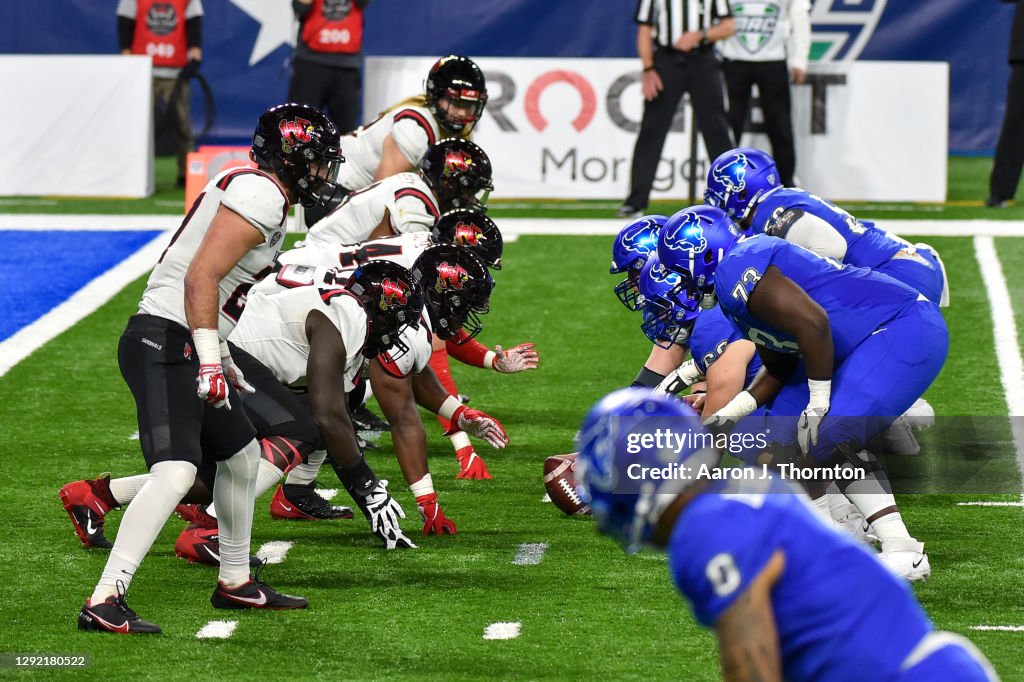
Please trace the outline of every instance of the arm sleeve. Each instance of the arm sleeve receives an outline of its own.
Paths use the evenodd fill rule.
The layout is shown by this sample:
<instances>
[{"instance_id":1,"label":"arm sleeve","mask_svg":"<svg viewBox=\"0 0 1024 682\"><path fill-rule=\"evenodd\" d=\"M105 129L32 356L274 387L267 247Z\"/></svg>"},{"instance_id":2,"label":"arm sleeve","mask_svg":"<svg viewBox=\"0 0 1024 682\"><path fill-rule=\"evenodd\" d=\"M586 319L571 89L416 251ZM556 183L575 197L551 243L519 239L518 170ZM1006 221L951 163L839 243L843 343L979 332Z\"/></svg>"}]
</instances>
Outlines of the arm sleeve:
<instances>
[{"instance_id":1,"label":"arm sleeve","mask_svg":"<svg viewBox=\"0 0 1024 682\"><path fill-rule=\"evenodd\" d=\"M220 202L255 226L263 235L266 240L281 228L287 215L288 203L275 182L268 177L253 173L232 177Z\"/></svg>"},{"instance_id":2,"label":"arm sleeve","mask_svg":"<svg viewBox=\"0 0 1024 682\"><path fill-rule=\"evenodd\" d=\"M292 5L293 11L297 18L301 19L305 19L312 9L312 4L299 2L298 0L293 0Z\"/></svg>"},{"instance_id":3,"label":"arm sleeve","mask_svg":"<svg viewBox=\"0 0 1024 682\"><path fill-rule=\"evenodd\" d=\"M678 588L690 602L696 618L703 626L710 627L726 611L764 569L780 545L771 528L771 519L749 503L732 499L726 495L711 494L703 497L700 510L690 509L680 521L689 532L674 534L670 547L669 567ZM729 534L720 532L723 527L730 528Z\"/></svg>"},{"instance_id":4,"label":"arm sleeve","mask_svg":"<svg viewBox=\"0 0 1024 682\"><path fill-rule=\"evenodd\" d=\"M811 41L810 0L792 0L789 8L791 31L787 46L788 59L790 68L806 70L808 65Z\"/></svg>"},{"instance_id":5,"label":"arm sleeve","mask_svg":"<svg viewBox=\"0 0 1024 682\"><path fill-rule=\"evenodd\" d=\"M713 0L712 9L712 18L715 20L719 20L733 16L729 0Z\"/></svg>"},{"instance_id":6,"label":"arm sleeve","mask_svg":"<svg viewBox=\"0 0 1024 682\"><path fill-rule=\"evenodd\" d=\"M434 144L436 140L436 135L432 126L423 113L413 109L405 109L400 111L395 115L391 133L393 139L401 152L414 166L418 166L426 153L428 147Z\"/></svg>"},{"instance_id":7,"label":"arm sleeve","mask_svg":"<svg viewBox=\"0 0 1024 682\"><path fill-rule=\"evenodd\" d=\"M134 37L135 25L134 19L129 18L122 16L118 16L117 23L118 41L120 50L131 50Z\"/></svg>"},{"instance_id":8,"label":"arm sleeve","mask_svg":"<svg viewBox=\"0 0 1024 682\"><path fill-rule=\"evenodd\" d=\"M202 41L202 16L195 16L187 19L185 24L187 45L190 48L197 47L201 47Z\"/></svg>"},{"instance_id":9,"label":"arm sleeve","mask_svg":"<svg viewBox=\"0 0 1024 682\"><path fill-rule=\"evenodd\" d=\"M654 25L656 17L653 4L653 0L639 0L637 6L634 18L635 23L640 24Z\"/></svg>"},{"instance_id":10,"label":"arm sleeve","mask_svg":"<svg viewBox=\"0 0 1024 682\"><path fill-rule=\"evenodd\" d=\"M844 237L829 223L816 216L797 209L790 209L772 225L772 234L813 252L821 256L831 257L842 262L845 257L848 246Z\"/></svg>"},{"instance_id":11,"label":"arm sleeve","mask_svg":"<svg viewBox=\"0 0 1024 682\"><path fill-rule=\"evenodd\" d=\"M456 333L454 338L446 341L447 350L450 355L465 364L473 366L492 369L495 353L475 339L471 339L460 344L455 342L468 336L463 329L459 329Z\"/></svg>"},{"instance_id":12,"label":"arm sleeve","mask_svg":"<svg viewBox=\"0 0 1024 682\"><path fill-rule=\"evenodd\" d=\"M361 9L366 9L372 2L372 0L355 0L355 5Z\"/></svg>"}]
</instances>

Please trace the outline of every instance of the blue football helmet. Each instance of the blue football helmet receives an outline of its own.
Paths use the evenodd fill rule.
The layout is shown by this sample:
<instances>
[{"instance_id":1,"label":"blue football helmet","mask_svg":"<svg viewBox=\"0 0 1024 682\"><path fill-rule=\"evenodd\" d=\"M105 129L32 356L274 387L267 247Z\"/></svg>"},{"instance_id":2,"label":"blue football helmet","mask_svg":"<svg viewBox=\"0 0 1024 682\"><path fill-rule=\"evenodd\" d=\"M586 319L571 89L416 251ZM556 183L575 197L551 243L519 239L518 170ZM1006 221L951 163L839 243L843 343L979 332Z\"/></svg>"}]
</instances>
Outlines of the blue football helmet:
<instances>
[{"instance_id":1,"label":"blue football helmet","mask_svg":"<svg viewBox=\"0 0 1024 682\"><path fill-rule=\"evenodd\" d=\"M667 297L672 302L685 309L714 307L714 274L722 258L740 236L739 228L721 209L709 206L696 206L677 211L665 224L660 233L657 248L659 261L666 270L677 273L681 279Z\"/></svg>"},{"instance_id":2,"label":"blue football helmet","mask_svg":"<svg viewBox=\"0 0 1024 682\"><path fill-rule=\"evenodd\" d=\"M657 346L667 349L674 344L686 346L699 310L697 302L688 302L687 306L677 305L671 295L680 285L682 280L681 276L665 269L661 264L656 254L652 254L644 266L638 279L638 287L641 297L643 316L641 330Z\"/></svg>"},{"instance_id":3,"label":"blue football helmet","mask_svg":"<svg viewBox=\"0 0 1024 682\"><path fill-rule=\"evenodd\" d=\"M610 274L626 273L626 278L615 286L614 290L619 300L630 310L640 310L641 304L638 299L637 279L649 255L655 253L659 231L668 217L660 215L647 215L633 221L621 229L613 244L613 250Z\"/></svg>"},{"instance_id":4,"label":"blue football helmet","mask_svg":"<svg viewBox=\"0 0 1024 682\"><path fill-rule=\"evenodd\" d=\"M770 190L781 186L779 175L774 159L768 154L758 149L742 147L723 153L712 162L709 168L704 196L706 204L723 210L735 221L742 222L750 216L762 196Z\"/></svg>"},{"instance_id":5,"label":"blue football helmet","mask_svg":"<svg viewBox=\"0 0 1024 682\"><path fill-rule=\"evenodd\" d=\"M648 541L662 513L678 494L694 482L702 464L715 467L721 456L713 447L714 437L701 426L699 415L688 404L671 396L657 393L647 388L633 387L616 391L604 397L586 415L578 436L578 456L576 472L577 492L591 508L600 532L619 541L628 554L635 553ZM644 434L653 434L659 429L669 429L673 434L686 435L686 441L678 451L675 441L668 447L645 447L637 437ZM684 465L689 468L673 467L677 476L664 478L637 478L638 473L646 469L665 470L673 465Z\"/></svg>"}]
</instances>

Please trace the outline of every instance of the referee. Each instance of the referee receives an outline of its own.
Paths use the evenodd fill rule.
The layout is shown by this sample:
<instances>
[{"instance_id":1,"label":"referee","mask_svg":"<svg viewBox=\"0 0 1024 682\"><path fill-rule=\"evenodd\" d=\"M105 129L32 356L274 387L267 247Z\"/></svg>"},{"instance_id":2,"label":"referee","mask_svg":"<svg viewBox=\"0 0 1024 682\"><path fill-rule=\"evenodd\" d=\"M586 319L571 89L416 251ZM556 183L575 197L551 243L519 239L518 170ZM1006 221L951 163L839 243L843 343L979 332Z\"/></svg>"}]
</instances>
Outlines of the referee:
<instances>
[{"instance_id":1,"label":"referee","mask_svg":"<svg viewBox=\"0 0 1024 682\"><path fill-rule=\"evenodd\" d=\"M632 161L630 192L616 216L627 218L640 216L646 208L664 143L683 93L688 92L709 157L714 158L734 146L724 105L723 82L720 67L713 51L713 43L733 35L735 30L729 0L639 0L635 18L637 25L637 50L642 63L642 90L645 100L644 111Z\"/></svg>"}]
</instances>

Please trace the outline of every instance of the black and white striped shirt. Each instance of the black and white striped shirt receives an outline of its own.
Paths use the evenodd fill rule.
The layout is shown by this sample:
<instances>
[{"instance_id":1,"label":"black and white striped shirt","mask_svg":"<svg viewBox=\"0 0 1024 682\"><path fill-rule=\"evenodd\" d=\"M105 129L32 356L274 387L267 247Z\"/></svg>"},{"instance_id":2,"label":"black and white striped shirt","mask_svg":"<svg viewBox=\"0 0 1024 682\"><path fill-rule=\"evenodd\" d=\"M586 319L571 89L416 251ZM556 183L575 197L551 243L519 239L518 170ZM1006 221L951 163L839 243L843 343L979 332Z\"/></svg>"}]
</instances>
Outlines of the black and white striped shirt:
<instances>
[{"instance_id":1,"label":"black and white striped shirt","mask_svg":"<svg viewBox=\"0 0 1024 682\"><path fill-rule=\"evenodd\" d=\"M669 47L686 32L709 28L722 19L732 15L729 0L638 0L635 22L639 24L647 24L653 26L653 34L656 44L662 47Z\"/></svg>"}]
</instances>

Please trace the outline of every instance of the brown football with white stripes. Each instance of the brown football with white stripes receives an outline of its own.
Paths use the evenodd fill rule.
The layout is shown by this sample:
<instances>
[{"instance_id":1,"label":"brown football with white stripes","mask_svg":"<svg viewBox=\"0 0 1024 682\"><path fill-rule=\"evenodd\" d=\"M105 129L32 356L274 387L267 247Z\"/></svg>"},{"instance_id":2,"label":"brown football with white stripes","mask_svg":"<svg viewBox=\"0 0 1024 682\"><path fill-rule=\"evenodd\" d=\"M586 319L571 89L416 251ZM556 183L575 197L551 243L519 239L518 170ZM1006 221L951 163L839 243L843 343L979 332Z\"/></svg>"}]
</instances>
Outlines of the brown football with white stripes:
<instances>
[{"instance_id":1,"label":"brown football with white stripes","mask_svg":"<svg viewBox=\"0 0 1024 682\"><path fill-rule=\"evenodd\" d=\"M544 465L544 483L549 497L554 505L567 515L590 515L590 509L588 505L584 504L576 492L575 473L577 453L556 455L546 458Z\"/></svg>"}]
</instances>

